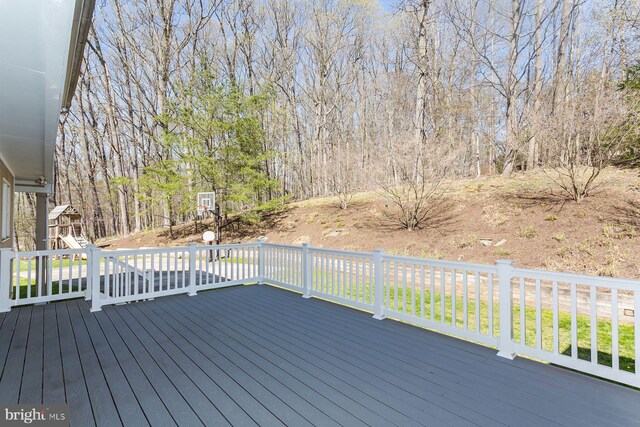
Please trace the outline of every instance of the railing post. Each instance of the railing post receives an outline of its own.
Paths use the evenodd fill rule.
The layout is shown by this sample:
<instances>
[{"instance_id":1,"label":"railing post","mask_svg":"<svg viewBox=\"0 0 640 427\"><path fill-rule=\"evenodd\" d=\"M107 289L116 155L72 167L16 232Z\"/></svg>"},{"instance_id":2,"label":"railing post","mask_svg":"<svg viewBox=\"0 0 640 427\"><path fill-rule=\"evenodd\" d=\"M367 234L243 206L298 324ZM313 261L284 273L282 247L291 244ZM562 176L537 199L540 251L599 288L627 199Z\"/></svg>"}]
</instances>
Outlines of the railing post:
<instances>
[{"instance_id":1,"label":"railing post","mask_svg":"<svg viewBox=\"0 0 640 427\"><path fill-rule=\"evenodd\" d=\"M188 288L188 296L194 296L197 294L196 283L196 268L197 246L195 243L191 242L187 244L188 249L189 263L189 272L188 279L189 277Z\"/></svg>"},{"instance_id":2,"label":"railing post","mask_svg":"<svg viewBox=\"0 0 640 427\"><path fill-rule=\"evenodd\" d=\"M11 260L13 253L10 248L2 248L0 251L0 312L9 312L11 309Z\"/></svg>"},{"instance_id":3,"label":"railing post","mask_svg":"<svg viewBox=\"0 0 640 427\"><path fill-rule=\"evenodd\" d=\"M101 311L100 275L100 271L101 249L94 245L87 246L88 270L87 284L90 289L91 297L91 312Z\"/></svg>"},{"instance_id":4,"label":"railing post","mask_svg":"<svg viewBox=\"0 0 640 427\"><path fill-rule=\"evenodd\" d=\"M259 238L257 243L258 247L258 279L257 284L261 286L264 282L265 270L265 249L264 245L266 238Z\"/></svg>"},{"instance_id":5,"label":"railing post","mask_svg":"<svg viewBox=\"0 0 640 427\"><path fill-rule=\"evenodd\" d=\"M309 249L309 243L302 243L302 263L303 285L303 298L311 298L312 280L313 262L311 252Z\"/></svg>"},{"instance_id":6,"label":"railing post","mask_svg":"<svg viewBox=\"0 0 640 427\"><path fill-rule=\"evenodd\" d=\"M90 248L94 245L89 244L85 246L86 262L86 275L85 292L84 290L85 297L85 301L90 301L92 298L92 289L93 289L91 281L92 279L92 273L93 269L92 264L93 261L90 252ZM42 283L46 283L46 278L48 274L50 274L48 266L47 268L47 263L49 257L43 257L43 265L46 269L43 275L44 279ZM83 256L81 253L79 261L81 265L83 261Z\"/></svg>"},{"instance_id":7,"label":"railing post","mask_svg":"<svg viewBox=\"0 0 640 427\"><path fill-rule=\"evenodd\" d=\"M385 319L384 310L384 288L383 265L382 258L385 252L381 249L375 249L373 253L374 255L374 270L373 274L374 292L374 299L373 303L374 307L374 313L373 318L380 320Z\"/></svg>"},{"instance_id":8,"label":"railing post","mask_svg":"<svg viewBox=\"0 0 640 427\"><path fill-rule=\"evenodd\" d=\"M512 295L511 280L513 276L513 262L510 260L497 260L496 262L499 284L499 319L498 356L512 360L516 357L513 340Z\"/></svg>"}]
</instances>

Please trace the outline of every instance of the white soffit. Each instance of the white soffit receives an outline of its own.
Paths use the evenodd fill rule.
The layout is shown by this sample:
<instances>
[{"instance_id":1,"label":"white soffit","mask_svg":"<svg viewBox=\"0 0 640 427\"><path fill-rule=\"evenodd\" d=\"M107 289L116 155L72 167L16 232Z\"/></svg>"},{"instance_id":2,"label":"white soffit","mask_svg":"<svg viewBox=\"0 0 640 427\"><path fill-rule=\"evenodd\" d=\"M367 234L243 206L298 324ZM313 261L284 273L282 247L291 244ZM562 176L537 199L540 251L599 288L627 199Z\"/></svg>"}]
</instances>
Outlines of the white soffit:
<instances>
[{"instance_id":1,"label":"white soffit","mask_svg":"<svg viewBox=\"0 0 640 427\"><path fill-rule=\"evenodd\" d=\"M60 111L67 70L76 0L0 0L0 153L14 173L18 184L34 186L41 176L51 183L53 176L53 159Z\"/></svg>"}]
</instances>

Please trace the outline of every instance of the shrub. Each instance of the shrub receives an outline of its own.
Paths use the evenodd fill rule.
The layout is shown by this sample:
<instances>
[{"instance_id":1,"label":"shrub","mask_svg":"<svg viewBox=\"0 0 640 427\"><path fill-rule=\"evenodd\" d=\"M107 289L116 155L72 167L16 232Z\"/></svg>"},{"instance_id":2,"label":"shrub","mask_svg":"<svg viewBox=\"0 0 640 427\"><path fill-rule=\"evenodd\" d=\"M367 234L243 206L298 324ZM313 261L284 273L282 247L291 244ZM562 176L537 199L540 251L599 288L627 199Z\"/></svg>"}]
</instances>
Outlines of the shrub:
<instances>
[{"instance_id":1,"label":"shrub","mask_svg":"<svg viewBox=\"0 0 640 427\"><path fill-rule=\"evenodd\" d=\"M566 240L566 237L564 233L558 233L553 236L553 237L556 241L561 242L562 242Z\"/></svg>"},{"instance_id":2,"label":"shrub","mask_svg":"<svg viewBox=\"0 0 640 427\"><path fill-rule=\"evenodd\" d=\"M538 232L536 228L532 226L527 226L529 227L521 228L516 234L520 237L531 239L536 237L538 234Z\"/></svg>"},{"instance_id":3,"label":"shrub","mask_svg":"<svg viewBox=\"0 0 640 427\"><path fill-rule=\"evenodd\" d=\"M456 241L455 240L455 244L458 248L462 249L467 248L472 246L478 241L478 237L476 235L472 234L471 235L463 236Z\"/></svg>"},{"instance_id":4,"label":"shrub","mask_svg":"<svg viewBox=\"0 0 640 427\"><path fill-rule=\"evenodd\" d=\"M425 166L419 167L415 165L400 165L398 169L399 185L393 185L381 184L382 189L387 199L395 209L386 213L388 218L407 230L421 229L443 210L445 204L443 198L445 191L442 184L445 174L444 170L435 170Z\"/></svg>"},{"instance_id":5,"label":"shrub","mask_svg":"<svg viewBox=\"0 0 640 427\"><path fill-rule=\"evenodd\" d=\"M627 224L613 225L615 224L605 224L603 227L603 233L605 237L610 238L616 239L633 238L637 236L637 232L635 227Z\"/></svg>"},{"instance_id":6,"label":"shrub","mask_svg":"<svg viewBox=\"0 0 640 427\"><path fill-rule=\"evenodd\" d=\"M502 257L505 257L510 255L510 252L506 249L502 247L500 247L496 249L496 254Z\"/></svg>"}]
</instances>

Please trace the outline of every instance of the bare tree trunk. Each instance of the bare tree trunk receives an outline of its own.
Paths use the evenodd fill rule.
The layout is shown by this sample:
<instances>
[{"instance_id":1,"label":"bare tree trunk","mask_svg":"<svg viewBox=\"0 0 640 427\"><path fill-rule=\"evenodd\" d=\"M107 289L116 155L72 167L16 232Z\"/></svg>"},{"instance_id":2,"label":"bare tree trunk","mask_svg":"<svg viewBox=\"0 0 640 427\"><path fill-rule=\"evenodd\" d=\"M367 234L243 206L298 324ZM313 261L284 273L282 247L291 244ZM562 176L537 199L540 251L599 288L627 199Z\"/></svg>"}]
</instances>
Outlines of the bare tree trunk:
<instances>
[{"instance_id":1,"label":"bare tree trunk","mask_svg":"<svg viewBox=\"0 0 640 427\"><path fill-rule=\"evenodd\" d=\"M88 173L87 173L93 208L93 214L91 218L92 234L94 238L101 238L106 236L106 231L104 221L104 215L97 189L95 162L91 151L85 118L84 104L82 96L78 96L78 101L80 109L82 136L84 151L84 156L87 160Z\"/></svg>"},{"instance_id":2,"label":"bare tree trunk","mask_svg":"<svg viewBox=\"0 0 640 427\"><path fill-rule=\"evenodd\" d=\"M421 154L426 147L427 139L426 121L427 103L428 69L428 29L429 7L431 0L420 0L418 14L418 29L417 58L416 63L418 76L416 97L415 118L416 140Z\"/></svg>"},{"instance_id":3,"label":"bare tree trunk","mask_svg":"<svg viewBox=\"0 0 640 427\"><path fill-rule=\"evenodd\" d=\"M516 115L517 101L517 85L516 68L518 57L520 26L521 27L522 18L523 0L511 0L511 29L509 41L508 68L506 91L506 114L505 118L506 130L506 138L504 154L504 163L502 176L510 176L514 168L516 152L517 152L517 119Z\"/></svg>"},{"instance_id":4,"label":"bare tree trunk","mask_svg":"<svg viewBox=\"0 0 640 427\"><path fill-rule=\"evenodd\" d=\"M532 170L538 165L538 135L542 118L541 116L542 112L541 104L543 76L542 43L542 28L544 9L544 0L537 0L536 9L534 44L534 56L535 60L534 71L534 86L532 95L533 99L532 135L529 141L527 160L527 170Z\"/></svg>"},{"instance_id":5,"label":"bare tree trunk","mask_svg":"<svg viewBox=\"0 0 640 427\"><path fill-rule=\"evenodd\" d=\"M562 0L561 22L560 23L559 36L555 62L555 68L553 88L553 94L551 112L554 113L557 108L561 108L565 100L566 96L567 60L568 54L567 50L570 45L569 36L570 38L571 19L574 6L573 4L574 0Z\"/></svg>"},{"instance_id":6,"label":"bare tree trunk","mask_svg":"<svg viewBox=\"0 0 640 427\"><path fill-rule=\"evenodd\" d=\"M115 154L113 161L117 177L124 178L124 171L122 166L123 156L123 151L120 145L119 132L116 119L115 102L115 96L109 69L102 53L100 44L94 29L92 29L93 43L89 41L89 45L97 56L103 70L106 89L106 111L108 127L108 134L112 150ZM122 234L129 234L128 214L128 210L124 186L119 183L116 187L118 198L120 222L120 230Z\"/></svg>"}]
</instances>

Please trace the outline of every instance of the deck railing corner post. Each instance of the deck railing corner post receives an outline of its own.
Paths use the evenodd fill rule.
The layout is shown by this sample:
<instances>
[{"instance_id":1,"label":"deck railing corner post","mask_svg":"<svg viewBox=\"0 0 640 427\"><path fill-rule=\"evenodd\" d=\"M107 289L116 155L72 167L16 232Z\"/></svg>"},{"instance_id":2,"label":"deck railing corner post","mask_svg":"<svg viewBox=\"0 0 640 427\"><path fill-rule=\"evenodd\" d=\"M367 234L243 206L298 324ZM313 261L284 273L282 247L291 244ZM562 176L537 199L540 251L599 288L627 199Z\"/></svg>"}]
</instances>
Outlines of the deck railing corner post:
<instances>
[{"instance_id":1,"label":"deck railing corner post","mask_svg":"<svg viewBox=\"0 0 640 427\"><path fill-rule=\"evenodd\" d=\"M197 294L196 281L196 266L197 248L197 244L193 242L187 243L188 253L189 258L188 261L189 268L188 283L188 296L194 296Z\"/></svg>"},{"instance_id":2,"label":"deck railing corner post","mask_svg":"<svg viewBox=\"0 0 640 427\"><path fill-rule=\"evenodd\" d=\"M513 339L513 320L512 316L513 312L512 290L511 283L513 276L513 262L510 260L497 260L496 265L499 284L499 319L498 356L513 360L516 356Z\"/></svg>"},{"instance_id":3,"label":"deck railing corner post","mask_svg":"<svg viewBox=\"0 0 640 427\"><path fill-rule=\"evenodd\" d=\"M265 276L265 244L266 238L259 238L257 242L258 250L258 273L257 284L261 286L264 282Z\"/></svg>"},{"instance_id":4,"label":"deck railing corner post","mask_svg":"<svg viewBox=\"0 0 640 427\"><path fill-rule=\"evenodd\" d=\"M86 280L84 293L85 295L85 301L90 301L92 298L92 273L93 269L92 264L93 261L91 255L91 248L96 245L91 244L87 244L84 249L86 257ZM81 254L80 262L82 263L82 256Z\"/></svg>"},{"instance_id":5,"label":"deck railing corner post","mask_svg":"<svg viewBox=\"0 0 640 427\"><path fill-rule=\"evenodd\" d=\"M5 312L9 312L11 309L11 260L13 256L13 251L9 248L2 248L0 251L0 313Z\"/></svg>"},{"instance_id":6,"label":"deck railing corner post","mask_svg":"<svg viewBox=\"0 0 640 427\"><path fill-rule=\"evenodd\" d=\"M302 243L302 254L303 294L303 298L311 298L312 281L312 277L313 263L311 256L310 245L307 243Z\"/></svg>"},{"instance_id":7,"label":"deck railing corner post","mask_svg":"<svg viewBox=\"0 0 640 427\"><path fill-rule=\"evenodd\" d=\"M380 249L375 249L373 253L373 264L374 269L373 274L374 294L373 298L374 312L373 318L380 320L385 319L384 308L384 291L383 262L384 250Z\"/></svg>"},{"instance_id":8,"label":"deck railing corner post","mask_svg":"<svg viewBox=\"0 0 640 427\"><path fill-rule=\"evenodd\" d=\"M94 245L89 245L87 248L87 269L88 273L87 288L90 293L91 307L90 311L92 312L101 311L100 273L100 263L102 255L102 250L98 247Z\"/></svg>"}]
</instances>

